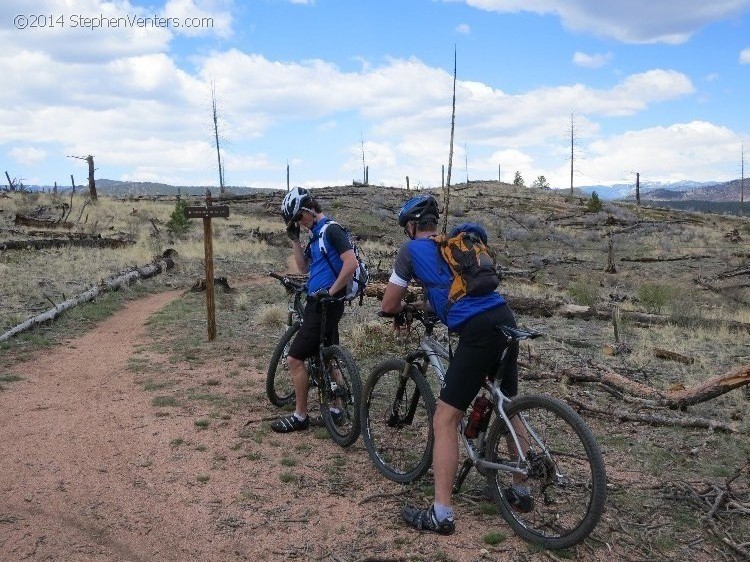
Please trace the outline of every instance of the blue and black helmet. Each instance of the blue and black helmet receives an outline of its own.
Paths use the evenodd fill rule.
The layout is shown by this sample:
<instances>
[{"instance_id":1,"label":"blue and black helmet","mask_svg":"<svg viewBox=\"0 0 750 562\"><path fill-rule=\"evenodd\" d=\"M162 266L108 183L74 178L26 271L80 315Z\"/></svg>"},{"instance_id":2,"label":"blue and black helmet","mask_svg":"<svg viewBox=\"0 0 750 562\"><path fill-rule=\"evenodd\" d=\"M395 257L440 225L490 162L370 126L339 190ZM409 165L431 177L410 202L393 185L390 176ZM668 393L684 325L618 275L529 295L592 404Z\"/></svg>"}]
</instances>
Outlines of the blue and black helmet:
<instances>
[{"instance_id":1,"label":"blue and black helmet","mask_svg":"<svg viewBox=\"0 0 750 562\"><path fill-rule=\"evenodd\" d=\"M403 206L399 212L398 219L399 226L405 227L408 221L419 221L424 219L429 216L434 217L435 221L439 218L438 201L431 195L420 195L408 200Z\"/></svg>"}]
</instances>

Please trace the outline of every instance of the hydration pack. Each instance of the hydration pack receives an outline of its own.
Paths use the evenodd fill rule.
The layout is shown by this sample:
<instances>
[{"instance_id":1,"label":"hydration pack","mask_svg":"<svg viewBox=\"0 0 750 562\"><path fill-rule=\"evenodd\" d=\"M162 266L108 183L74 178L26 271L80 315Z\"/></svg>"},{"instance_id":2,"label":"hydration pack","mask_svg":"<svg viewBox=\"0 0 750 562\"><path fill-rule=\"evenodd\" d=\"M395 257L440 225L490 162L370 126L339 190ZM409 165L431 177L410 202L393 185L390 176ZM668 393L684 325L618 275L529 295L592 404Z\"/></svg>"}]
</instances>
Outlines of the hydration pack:
<instances>
[{"instance_id":1,"label":"hydration pack","mask_svg":"<svg viewBox=\"0 0 750 562\"><path fill-rule=\"evenodd\" d=\"M494 255L487 245L487 233L481 225L474 223L464 223L454 228L449 235L440 235L435 238L440 254L448 265L453 275L453 279L449 292L448 299L451 304L465 296L480 296L492 293L498 287L500 279L497 270Z\"/></svg>"},{"instance_id":2,"label":"hydration pack","mask_svg":"<svg viewBox=\"0 0 750 562\"><path fill-rule=\"evenodd\" d=\"M338 224L344 231L354 252L358 264L353 276L346 288L346 299L350 301L359 297L359 304L362 305L364 294L369 277L367 266L361 256L360 250L352 240L349 230L332 220L328 220L321 228L318 234L318 246L322 255L328 264L334 275L338 276L340 272L336 271L327 254L327 249L324 241L326 229L332 224Z\"/></svg>"}]
</instances>

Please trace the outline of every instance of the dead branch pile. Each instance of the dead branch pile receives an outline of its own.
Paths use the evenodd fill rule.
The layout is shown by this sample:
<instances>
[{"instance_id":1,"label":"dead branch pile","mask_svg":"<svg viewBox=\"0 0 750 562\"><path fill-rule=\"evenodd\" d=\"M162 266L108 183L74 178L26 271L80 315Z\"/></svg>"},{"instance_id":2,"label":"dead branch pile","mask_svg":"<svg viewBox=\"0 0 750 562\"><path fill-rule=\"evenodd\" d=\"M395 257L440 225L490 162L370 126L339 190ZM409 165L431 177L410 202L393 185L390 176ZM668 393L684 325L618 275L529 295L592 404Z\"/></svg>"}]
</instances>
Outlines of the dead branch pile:
<instances>
[{"instance_id":1,"label":"dead branch pile","mask_svg":"<svg viewBox=\"0 0 750 562\"><path fill-rule=\"evenodd\" d=\"M662 499L684 502L698 509L706 509L706 514L702 519L708 531L713 534L726 545L746 559L750 559L750 545L747 541L747 537L743 537L739 540L732 536L729 524L734 517L747 517L750 513L750 489L748 485L750 474L750 461L738 469L722 483L704 483L694 484L683 482L671 482L662 487L659 494Z\"/></svg>"}]
</instances>

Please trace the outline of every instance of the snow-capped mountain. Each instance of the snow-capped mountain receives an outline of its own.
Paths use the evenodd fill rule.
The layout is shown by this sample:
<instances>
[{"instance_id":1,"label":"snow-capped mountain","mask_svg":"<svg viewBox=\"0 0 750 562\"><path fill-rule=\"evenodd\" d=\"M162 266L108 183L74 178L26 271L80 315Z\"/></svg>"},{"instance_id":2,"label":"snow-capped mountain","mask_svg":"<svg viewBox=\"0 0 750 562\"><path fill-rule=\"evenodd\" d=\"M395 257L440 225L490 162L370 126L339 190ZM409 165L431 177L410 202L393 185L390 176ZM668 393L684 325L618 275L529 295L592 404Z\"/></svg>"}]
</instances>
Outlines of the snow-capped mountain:
<instances>
[{"instance_id":1,"label":"snow-capped mountain","mask_svg":"<svg viewBox=\"0 0 750 562\"><path fill-rule=\"evenodd\" d=\"M704 194L710 197L710 188L724 184L717 182L700 182L688 180L684 180L676 182L640 181L640 193L642 198L647 197L647 194L652 193L658 198L658 194L662 194L667 198L674 198L668 195L673 191L677 198L683 198L680 193L691 193L697 190L709 190ZM583 186L575 188L588 195L595 191L601 199L607 200L618 199L635 198L635 183L623 184ZM746 180L746 190L750 189L750 180ZM735 180L737 184L739 189L739 180Z\"/></svg>"}]
</instances>

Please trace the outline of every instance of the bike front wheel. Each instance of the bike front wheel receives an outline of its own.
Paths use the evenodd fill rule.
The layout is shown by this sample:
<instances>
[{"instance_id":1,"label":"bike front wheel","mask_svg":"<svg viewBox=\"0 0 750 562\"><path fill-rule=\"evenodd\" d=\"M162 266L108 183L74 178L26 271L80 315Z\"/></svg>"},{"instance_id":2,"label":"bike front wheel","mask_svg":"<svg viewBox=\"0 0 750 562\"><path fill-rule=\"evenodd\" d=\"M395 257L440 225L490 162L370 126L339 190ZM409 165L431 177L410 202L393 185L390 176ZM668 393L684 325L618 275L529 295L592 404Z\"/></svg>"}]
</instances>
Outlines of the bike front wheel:
<instances>
[{"instance_id":1,"label":"bike front wheel","mask_svg":"<svg viewBox=\"0 0 750 562\"><path fill-rule=\"evenodd\" d=\"M514 480L511 473L498 470L490 470L487 476L489 487L503 517L521 538L551 549L567 548L581 542L594 530L603 512L606 499L606 476L604 462L594 435L580 416L564 402L552 397L540 395L528 395L513 399L504 409L510 420L517 416L523 421L524 430L518 434L526 459L522 466L528 470L528 477L519 484L531 490L531 503L512 502ZM496 418L490 430L485 450L487 461L512 465L517 455L507 452L516 448L508 442L510 433L502 418Z\"/></svg>"},{"instance_id":2,"label":"bike front wheel","mask_svg":"<svg viewBox=\"0 0 750 562\"><path fill-rule=\"evenodd\" d=\"M432 452L434 437L432 422L435 409L435 398L425 378L416 367L399 358L392 358L379 363L370 374L364 388L361 411L363 439L370 458L380 472L393 482L404 483L411 482L423 476L432 464Z\"/></svg>"},{"instance_id":3,"label":"bike front wheel","mask_svg":"<svg viewBox=\"0 0 750 562\"><path fill-rule=\"evenodd\" d=\"M300 328L300 322L294 322L284 333L276 346L269 364L266 380L266 393L271 403L276 406L281 407L294 403L295 399L295 392L293 384L292 376L287 364L287 358L291 343Z\"/></svg>"},{"instance_id":4,"label":"bike front wheel","mask_svg":"<svg viewBox=\"0 0 750 562\"><path fill-rule=\"evenodd\" d=\"M337 345L324 348L323 357L327 373L326 377L327 383L324 388L320 388L321 415L329 434L336 443L343 447L348 447L356 441L360 433L360 402L362 390L361 380L356 363L348 350Z\"/></svg>"}]
</instances>

